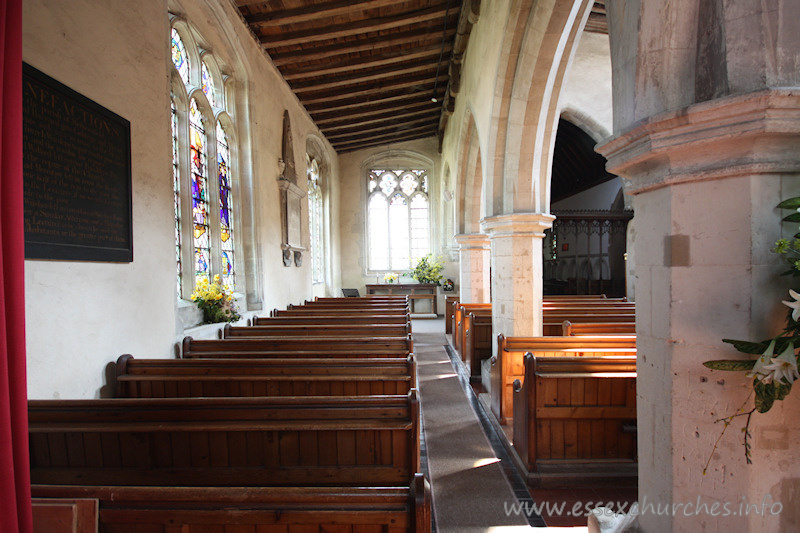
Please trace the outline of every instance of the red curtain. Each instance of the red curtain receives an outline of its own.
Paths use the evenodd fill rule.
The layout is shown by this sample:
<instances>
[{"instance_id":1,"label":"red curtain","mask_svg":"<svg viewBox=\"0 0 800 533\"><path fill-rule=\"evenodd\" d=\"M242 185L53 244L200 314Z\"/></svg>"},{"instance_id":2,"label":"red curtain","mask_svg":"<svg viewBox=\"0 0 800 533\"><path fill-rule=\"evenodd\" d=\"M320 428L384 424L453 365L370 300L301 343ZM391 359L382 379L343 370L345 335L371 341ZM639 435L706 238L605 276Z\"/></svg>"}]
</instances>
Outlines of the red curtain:
<instances>
[{"instance_id":1,"label":"red curtain","mask_svg":"<svg viewBox=\"0 0 800 533\"><path fill-rule=\"evenodd\" d=\"M25 362L24 247L22 165L22 0L0 0L0 118L0 293L0 408L0 511L1 531L11 533L32 533L28 444L27 399Z\"/></svg>"}]
</instances>

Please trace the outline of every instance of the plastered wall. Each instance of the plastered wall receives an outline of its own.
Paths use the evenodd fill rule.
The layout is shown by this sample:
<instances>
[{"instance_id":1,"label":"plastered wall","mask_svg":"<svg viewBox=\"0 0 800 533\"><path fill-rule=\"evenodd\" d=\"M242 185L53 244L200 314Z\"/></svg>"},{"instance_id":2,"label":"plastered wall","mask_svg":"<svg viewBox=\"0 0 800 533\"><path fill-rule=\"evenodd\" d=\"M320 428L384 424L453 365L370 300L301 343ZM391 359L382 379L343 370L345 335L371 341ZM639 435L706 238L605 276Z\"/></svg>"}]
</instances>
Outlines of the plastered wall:
<instances>
[{"instance_id":1,"label":"plastered wall","mask_svg":"<svg viewBox=\"0 0 800 533\"><path fill-rule=\"evenodd\" d=\"M277 180L284 108L289 110L300 186L305 186L304 155L307 135L322 136L240 19L232 4L210 0L134 0L122 3L93 0L25 0L23 7L23 60L131 122L134 262L130 263L99 263L29 260L25 263L28 367L28 390L30 398L86 398L99 396L106 382L106 366L124 352L143 357L173 357L175 343L187 333L200 337L213 335L214 326L184 330L175 297L170 115L170 61L169 48L170 12L188 22L195 30L200 45L211 52L234 82L234 119L238 144L238 201L240 250L251 249L239 262L248 273L247 290L253 294L250 313L301 301L312 296L310 260L301 267L284 267L280 256L281 230ZM322 141L330 157L329 198L338 198L338 161L328 142ZM330 243L335 246L339 234L335 225L328 225ZM303 228L307 232L307 206L303 206ZM329 208L335 214L339 203L332 201Z\"/></svg>"}]
</instances>

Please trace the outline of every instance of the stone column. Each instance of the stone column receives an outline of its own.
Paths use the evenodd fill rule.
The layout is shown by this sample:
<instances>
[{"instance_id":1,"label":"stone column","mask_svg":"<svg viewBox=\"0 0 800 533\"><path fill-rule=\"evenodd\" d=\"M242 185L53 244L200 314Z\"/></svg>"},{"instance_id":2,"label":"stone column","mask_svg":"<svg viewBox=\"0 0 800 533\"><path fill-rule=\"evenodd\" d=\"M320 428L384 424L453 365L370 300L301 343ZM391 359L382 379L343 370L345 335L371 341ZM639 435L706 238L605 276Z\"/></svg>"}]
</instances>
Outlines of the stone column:
<instances>
[{"instance_id":1,"label":"stone column","mask_svg":"<svg viewBox=\"0 0 800 533\"><path fill-rule=\"evenodd\" d=\"M489 235L491 247L493 335L501 333L507 336L530 336L541 335L542 327L542 301L543 279L542 244L545 230L551 227L555 217L549 214L537 213L514 213L488 217L481 221L481 230Z\"/></svg>"},{"instance_id":2,"label":"stone column","mask_svg":"<svg viewBox=\"0 0 800 533\"><path fill-rule=\"evenodd\" d=\"M704 360L746 358L722 342L723 338L763 340L782 330L787 310L780 302L793 280L778 277L785 268L770 250L782 233L781 214L775 207L783 198L800 195L800 95L788 89L761 91L719 99L652 116L597 149L608 158L608 170L626 178L626 193L632 194L638 237L635 242L638 370L639 503L651 504L639 518L643 532L694 531L785 531L799 524L795 495L800 487L800 427L796 424L800 395L794 393L766 414L754 414L752 429L752 465L747 465L742 440L743 418L737 418L714 450L723 425L714 421L752 406L752 381L740 373L711 371L702 366ZM760 513L743 514L739 505L758 504ZM782 500L782 514L771 515L772 504ZM673 505L669 513L657 514L658 506ZM702 471L710 456L711 460L707 475ZM730 513L723 515L722 507L727 501ZM709 509L716 502L719 506L716 514ZM760 512L766 498L768 513ZM785 227L789 237L797 229Z\"/></svg>"},{"instance_id":3,"label":"stone column","mask_svg":"<svg viewBox=\"0 0 800 533\"><path fill-rule=\"evenodd\" d=\"M490 244L488 235L480 233L474 234L461 234L454 236L459 248L459 301L466 303L490 303Z\"/></svg>"}]
</instances>

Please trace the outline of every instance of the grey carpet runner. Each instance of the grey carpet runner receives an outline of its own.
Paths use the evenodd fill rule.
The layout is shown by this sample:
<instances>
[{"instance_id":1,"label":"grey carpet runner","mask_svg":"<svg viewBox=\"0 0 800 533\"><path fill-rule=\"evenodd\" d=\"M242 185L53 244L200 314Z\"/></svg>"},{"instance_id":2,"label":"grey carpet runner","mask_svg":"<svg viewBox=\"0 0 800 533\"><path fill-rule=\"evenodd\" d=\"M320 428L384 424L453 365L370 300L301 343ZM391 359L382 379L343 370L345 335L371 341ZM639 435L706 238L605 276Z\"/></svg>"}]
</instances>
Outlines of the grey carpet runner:
<instances>
[{"instance_id":1,"label":"grey carpet runner","mask_svg":"<svg viewBox=\"0 0 800 533\"><path fill-rule=\"evenodd\" d=\"M509 512L518 501L486 436L461 384L444 347L447 343L442 319L432 320L414 320L413 327L414 348L417 359L421 406L429 472L432 486L435 526L438 533L465 533L478 532L507 533L531 530L526 517Z\"/></svg>"}]
</instances>

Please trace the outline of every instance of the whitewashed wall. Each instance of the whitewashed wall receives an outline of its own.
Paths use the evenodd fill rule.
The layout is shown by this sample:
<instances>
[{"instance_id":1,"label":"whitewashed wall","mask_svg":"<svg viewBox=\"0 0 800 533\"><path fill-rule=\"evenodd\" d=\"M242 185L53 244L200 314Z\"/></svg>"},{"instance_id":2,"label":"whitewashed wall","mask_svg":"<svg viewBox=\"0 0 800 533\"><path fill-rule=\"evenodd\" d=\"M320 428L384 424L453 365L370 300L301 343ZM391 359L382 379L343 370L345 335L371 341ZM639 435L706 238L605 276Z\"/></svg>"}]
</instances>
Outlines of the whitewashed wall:
<instances>
[{"instance_id":1,"label":"whitewashed wall","mask_svg":"<svg viewBox=\"0 0 800 533\"><path fill-rule=\"evenodd\" d=\"M26 260L26 305L29 397L34 398L86 398L100 395L106 366L124 352L140 357L173 357L175 342L188 333L199 337L213 335L212 326L185 331L178 319L174 290L174 259L169 94L169 12L182 17L197 30L203 48L210 50L236 81L235 119L240 146L240 187L252 189L252 219L239 235L251 234L253 254L244 266L254 273L253 285L265 310L304 300L312 295L310 261L304 261L302 267L283 267L280 250L281 238L277 178L281 148L283 111L289 108L300 186L305 184L304 150L307 135L321 135L241 20L232 4L213 0L133 0L122 3L93 0L25 0L24 5L23 60L131 122L134 262L124 264ZM331 158L331 196L337 197L338 164L335 153L326 142ZM248 208L248 198L240 198L240 215Z\"/></svg>"}]
</instances>

